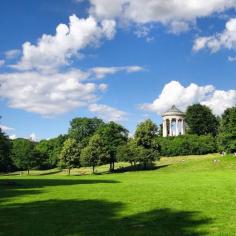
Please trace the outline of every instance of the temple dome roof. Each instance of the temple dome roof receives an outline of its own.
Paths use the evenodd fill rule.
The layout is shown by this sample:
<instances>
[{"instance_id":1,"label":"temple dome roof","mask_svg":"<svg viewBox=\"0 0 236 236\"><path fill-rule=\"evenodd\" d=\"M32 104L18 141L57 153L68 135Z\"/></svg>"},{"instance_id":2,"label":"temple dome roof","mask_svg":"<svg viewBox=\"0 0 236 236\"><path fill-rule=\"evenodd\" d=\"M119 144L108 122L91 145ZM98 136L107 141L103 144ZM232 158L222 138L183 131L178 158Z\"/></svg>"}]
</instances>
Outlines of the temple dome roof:
<instances>
[{"instance_id":1,"label":"temple dome roof","mask_svg":"<svg viewBox=\"0 0 236 236\"><path fill-rule=\"evenodd\" d=\"M172 105L172 107L166 111L166 112L161 115L164 116L176 116L174 115L180 116L184 116L184 112L183 112L180 110L174 105Z\"/></svg>"}]
</instances>

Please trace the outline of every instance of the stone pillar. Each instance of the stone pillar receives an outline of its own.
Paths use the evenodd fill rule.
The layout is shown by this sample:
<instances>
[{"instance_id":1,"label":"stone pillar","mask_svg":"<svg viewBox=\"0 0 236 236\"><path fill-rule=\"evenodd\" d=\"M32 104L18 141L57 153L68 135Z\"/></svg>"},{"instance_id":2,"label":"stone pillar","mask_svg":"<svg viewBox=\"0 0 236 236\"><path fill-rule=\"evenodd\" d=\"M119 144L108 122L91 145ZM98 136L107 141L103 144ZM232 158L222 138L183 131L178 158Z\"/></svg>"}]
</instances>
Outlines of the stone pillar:
<instances>
[{"instance_id":1,"label":"stone pillar","mask_svg":"<svg viewBox=\"0 0 236 236\"><path fill-rule=\"evenodd\" d=\"M176 132L175 136L178 136L179 135L178 131L179 133L178 128L178 121L176 117L175 127L176 125L175 129L176 128L175 132Z\"/></svg>"},{"instance_id":2,"label":"stone pillar","mask_svg":"<svg viewBox=\"0 0 236 236\"><path fill-rule=\"evenodd\" d=\"M172 136L172 118L169 119L170 123L169 126L170 136Z\"/></svg>"},{"instance_id":3,"label":"stone pillar","mask_svg":"<svg viewBox=\"0 0 236 236\"><path fill-rule=\"evenodd\" d=\"M163 137L166 137L167 135L167 124L166 119L164 119L163 124Z\"/></svg>"},{"instance_id":4,"label":"stone pillar","mask_svg":"<svg viewBox=\"0 0 236 236\"><path fill-rule=\"evenodd\" d=\"M184 135L184 120L182 118L181 122L182 120L181 125L181 134Z\"/></svg>"}]
</instances>

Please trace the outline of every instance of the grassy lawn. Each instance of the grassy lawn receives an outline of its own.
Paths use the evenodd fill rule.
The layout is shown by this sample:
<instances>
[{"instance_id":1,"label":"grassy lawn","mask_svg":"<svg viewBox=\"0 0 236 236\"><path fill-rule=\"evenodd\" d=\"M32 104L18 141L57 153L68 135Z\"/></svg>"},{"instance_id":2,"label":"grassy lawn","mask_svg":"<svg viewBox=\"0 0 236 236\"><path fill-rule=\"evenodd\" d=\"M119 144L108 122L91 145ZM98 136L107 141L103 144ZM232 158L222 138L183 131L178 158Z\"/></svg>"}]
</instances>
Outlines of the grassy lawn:
<instances>
[{"instance_id":1,"label":"grassy lawn","mask_svg":"<svg viewBox=\"0 0 236 236\"><path fill-rule=\"evenodd\" d=\"M68 236L77 235L87 236L126 235L177 235L181 236L190 235L236 235L236 158L232 156L221 157L217 155L207 155L205 156L196 156L168 158L162 158L155 170L126 172L113 174L87 175L91 170L86 168L74 170L74 176L67 176L65 172L59 172L55 170L41 172L33 171L31 176L20 175L0 176L0 236L31 235L64 235ZM102 173L107 170L107 165L97 168L98 173ZM127 165L119 162L116 167ZM218 163L213 163L213 159L219 159Z\"/></svg>"}]
</instances>

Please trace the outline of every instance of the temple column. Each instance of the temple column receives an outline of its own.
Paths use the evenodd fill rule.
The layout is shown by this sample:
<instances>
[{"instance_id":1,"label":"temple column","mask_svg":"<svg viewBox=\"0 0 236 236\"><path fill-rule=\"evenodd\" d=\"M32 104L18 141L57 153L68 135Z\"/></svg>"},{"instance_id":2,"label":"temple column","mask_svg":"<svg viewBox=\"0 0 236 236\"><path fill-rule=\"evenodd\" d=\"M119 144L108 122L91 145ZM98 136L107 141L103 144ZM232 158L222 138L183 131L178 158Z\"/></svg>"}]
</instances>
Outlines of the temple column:
<instances>
[{"instance_id":1,"label":"temple column","mask_svg":"<svg viewBox=\"0 0 236 236\"><path fill-rule=\"evenodd\" d=\"M181 123L181 134L184 135L184 120L182 118Z\"/></svg>"},{"instance_id":2,"label":"temple column","mask_svg":"<svg viewBox=\"0 0 236 236\"><path fill-rule=\"evenodd\" d=\"M172 136L172 119L171 117L169 126L170 132L170 136Z\"/></svg>"},{"instance_id":3,"label":"temple column","mask_svg":"<svg viewBox=\"0 0 236 236\"><path fill-rule=\"evenodd\" d=\"M178 134L178 121L176 117L175 127L176 125L175 129L176 128L175 132L176 132L175 136L178 136L179 132Z\"/></svg>"},{"instance_id":4,"label":"temple column","mask_svg":"<svg viewBox=\"0 0 236 236\"><path fill-rule=\"evenodd\" d=\"M167 124L166 119L164 119L163 124L163 136L166 137L167 135Z\"/></svg>"}]
</instances>

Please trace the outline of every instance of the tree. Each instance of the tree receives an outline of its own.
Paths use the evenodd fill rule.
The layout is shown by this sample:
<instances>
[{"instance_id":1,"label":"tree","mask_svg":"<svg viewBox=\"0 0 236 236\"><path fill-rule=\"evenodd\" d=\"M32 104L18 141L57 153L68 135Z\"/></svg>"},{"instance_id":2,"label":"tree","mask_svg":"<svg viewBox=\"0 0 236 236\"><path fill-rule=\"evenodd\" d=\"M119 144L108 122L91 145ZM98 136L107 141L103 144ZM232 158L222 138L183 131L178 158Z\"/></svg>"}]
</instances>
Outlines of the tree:
<instances>
[{"instance_id":1,"label":"tree","mask_svg":"<svg viewBox=\"0 0 236 236\"><path fill-rule=\"evenodd\" d=\"M106 163L108 162L110 158L109 151L107 147L104 143L100 136L97 134L96 134L90 138L89 143L81 152L81 162L82 166L92 166L93 172L94 174L95 166Z\"/></svg>"},{"instance_id":2,"label":"tree","mask_svg":"<svg viewBox=\"0 0 236 236\"><path fill-rule=\"evenodd\" d=\"M136 163L138 160L138 148L136 140L132 138L133 139L129 139L128 143L123 145L119 146L117 150L116 157L117 161L122 162L130 162L131 165Z\"/></svg>"},{"instance_id":3,"label":"tree","mask_svg":"<svg viewBox=\"0 0 236 236\"><path fill-rule=\"evenodd\" d=\"M0 172L3 172L11 170L13 168L11 159L10 157L11 143L8 137L2 131L0 127Z\"/></svg>"},{"instance_id":4,"label":"tree","mask_svg":"<svg viewBox=\"0 0 236 236\"><path fill-rule=\"evenodd\" d=\"M16 167L21 170L27 170L29 176L29 170L35 167L36 167L39 162L39 155L36 154L38 154L35 150L35 143L29 140L23 138L19 138L12 141L13 143L11 154L11 157Z\"/></svg>"},{"instance_id":5,"label":"tree","mask_svg":"<svg viewBox=\"0 0 236 236\"><path fill-rule=\"evenodd\" d=\"M74 139L78 142L82 143L83 141L84 145L88 142L88 140L104 123L101 119L95 118L75 118L70 122L70 126L68 134L70 138Z\"/></svg>"},{"instance_id":6,"label":"tree","mask_svg":"<svg viewBox=\"0 0 236 236\"><path fill-rule=\"evenodd\" d=\"M158 159L159 157L160 146L157 139L158 135L158 128L156 124L154 123L149 119L143 122L142 122L137 126L134 137L139 147L138 152L138 161L143 163L144 165L145 170L149 161L150 162L151 162Z\"/></svg>"},{"instance_id":7,"label":"tree","mask_svg":"<svg viewBox=\"0 0 236 236\"><path fill-rule=\"evenodd\" d=\"M146 120L146 121L139 123L137 127L135 132L135 136L134 136L137 142L137 144L142 146L145 148L152 148L153 144L153 141L158 134L158 128L156 124L154 123L149 119Z\"/></svg>"},{"instance_id":8,"label":"tree","mask_svg":"<svg viewBox=\"0 0 236 236\"><path fill-rule=\"evenodd\" d=\"M65 142L64 142L62 150L60 154L60 160L59 164L62 168L66 168L68 169L68 173L70 176L70 172L72 168L79 167L80 165L80 161L81 145L77 143L75 139L68 138Z\"/></svg>"},{"instance_id":9,"label":"tree","mask_svg":"<svg viewBox=\"0 0 236 236\"><path fill-rule=\"evenodd\" d=\"M110 171L113 171L114 169L114 164L116 160L116 154L119 147L119 146L123 145L127 142L128 138L128 130L123 127L123 126L112 121L108 123L101 126L97 131L97 133L101 138L108 149L110 157L109 161L110 165Z\"/></svg>"},{"instance_id":10,"label":"tree","mask_svg":"<svg viewBox=\"0 0 236 236\"><path fill-rule=\"evenodd\" d=\"M236 107L234 107L226 109L222 116L221 122L220 123L219 134L217 139L218 143L219 150L222 151L226 151L230 153L236 152Z\"/></svg>"},{"instance_id":11,"label":"tree","mask_svg":"<svg viewBox=\"0 0 236 236\"><path fill-rule=\"evenodd\" d=\"M199 104L195 104L193 105L188 107L186 113L186 120L188 127L188 133L192 134L203 135L211 134L211 135L215 136L217 135L218 127L219 124L217 119L215 115L212 113L211 109L204 105Z\"/></svg>"},{"instance_id":12,"label":"tree","mask_svg":"<svg viewBox=\"0 0 236 236\"><path fill-rule=\"evenodd\" d=\"M36 150L40 153L41 157L41 164L40 168L44 168L42 169L48 168L52 168L56 167L59 161L59 157L63 146L63 144L67 138L67 135L59 135L58 137L47 140L42 140L36 144Z\"/></svg>"}]
</instances>

